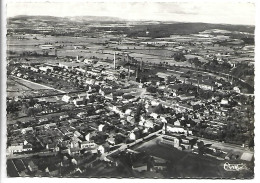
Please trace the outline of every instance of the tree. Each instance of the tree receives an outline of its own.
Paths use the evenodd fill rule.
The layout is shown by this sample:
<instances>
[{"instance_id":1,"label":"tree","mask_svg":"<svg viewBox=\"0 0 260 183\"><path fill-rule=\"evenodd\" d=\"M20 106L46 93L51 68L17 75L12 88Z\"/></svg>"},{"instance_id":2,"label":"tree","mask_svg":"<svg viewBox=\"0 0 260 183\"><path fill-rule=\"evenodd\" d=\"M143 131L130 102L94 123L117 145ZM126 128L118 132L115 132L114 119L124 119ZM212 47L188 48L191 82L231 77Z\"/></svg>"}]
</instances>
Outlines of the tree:
<instances>
[{"instance_id":1,"label":"tree","mask_svg":"<svg viewBox=\"0 0 260 183\"><path fill-rule=\"evenodd\" d=\"M204 143L205 142L201 141L197 143L199 154L202 154L200 155L204 154Z\"/></svg>"},{"instance_id":2,"label":"tree","mask_svg":"<svg viewBox=\"0 0 260 183\"><path fill-rule=\"evenodd\" d=\"M135 122L139 122L140 120L140 116L142 112L143 110L144 112L144 105L141 103L139 103L137 107L135 117L134 115L135 121Z\"/></svg>"},{"instance_id":3,"label":"tree","mask_svg":"<svg viewBox=\"0 0 260 183\"><path fill-rule=\"evenodd\" d=\"M154 111L154 112L158 114L162 114L166 111L165 110L162 105L163 104L159 104L158 107L157 105Z\"/></svg>"},{"instance_id":4,"label":"tree","mask_svg":"<svg viewBox=\"0 0 260 183\"><path fill-rule=\"evenodd\" d=\"M152 86L148 86L146 89L146 91L152 93L156 93L157 89L156 88Z\"/></svg>"},{"instance_id":5,"label":"tree","mask_svg":"<svg viewBox=\"0 0 260 183\"><path fill-rule=\"evenodd\" d=\"M253 148L254 146L254 138L252 137L250 137L249 142L248 144L249 148Z\"/></svg>"},{"instance_id":6,"label":"tree","mask_svg":"<svg viewBox=\"0 0 260 183\"><path fill-rule=\"evenodd\" d=\"M179 52L180 53L175 53L171 56L173 57L175 61L186 61L186 58L183 53Z\"/></svg>"}]
</instances>

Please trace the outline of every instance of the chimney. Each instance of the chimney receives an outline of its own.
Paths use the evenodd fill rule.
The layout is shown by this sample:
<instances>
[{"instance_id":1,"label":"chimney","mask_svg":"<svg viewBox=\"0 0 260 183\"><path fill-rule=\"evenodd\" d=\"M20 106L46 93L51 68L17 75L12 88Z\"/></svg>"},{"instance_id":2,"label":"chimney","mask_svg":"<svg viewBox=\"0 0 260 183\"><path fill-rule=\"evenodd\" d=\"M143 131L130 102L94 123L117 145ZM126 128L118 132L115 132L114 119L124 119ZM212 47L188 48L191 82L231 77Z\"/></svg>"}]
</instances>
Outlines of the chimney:
<instances>
[{"instance_id":1,"label":"chimney","mask_svg":"<svg viewBox=\"0 0 260 183\"><path fill-rule=\"evenodd\" d=\"M114 69L116 69L116 55L114 51Z\"/></svg>"},{"instance_id":2,"label":"chimney","mask_svg":"<svg viewBox=\"0 0 260 183\"><path fill-rule=\"evenodd\" d=\"M163 131L163 134L166 134L167 132L167 123L164 123L163 129L162 133Z\"/></svg>"},{"instance_id":3,"label":"chimney","mask_svg":"<svg viewBox=\"0 0 260 183\"><path fill-rule=\"evenodd\" d=\"M136 78L140 77L139 76L139 67L137 67L136 70Z\"/></svg>"},{"instance_id":4,"label":"chimney","mask_svg":"<svg viewBox=\"0 0 260 183\"><path fill-rule=\"evenodd\" d=\"M198 82L197 85L197 93L199 90L199 79L196 81Z\"/></svg>"},{"instance_id":5,"label":"chimney","mask_svg":"<svg viewBox=\"0 0 260 183\"><path fill-rule=\"evenodd\" d=\"M128 79L130 79L130 64L128 67Z\"/></svg>"},{"instance_id":6,"label":"chimney","mask_svg":"<svg viewBox=\"0 0 260 183\"><path fill-rule=\"evenodd\" d=\"M141 70L143 73L144 69L144 63L142 59L141 64Z\"/></svg>"}]
</instances>

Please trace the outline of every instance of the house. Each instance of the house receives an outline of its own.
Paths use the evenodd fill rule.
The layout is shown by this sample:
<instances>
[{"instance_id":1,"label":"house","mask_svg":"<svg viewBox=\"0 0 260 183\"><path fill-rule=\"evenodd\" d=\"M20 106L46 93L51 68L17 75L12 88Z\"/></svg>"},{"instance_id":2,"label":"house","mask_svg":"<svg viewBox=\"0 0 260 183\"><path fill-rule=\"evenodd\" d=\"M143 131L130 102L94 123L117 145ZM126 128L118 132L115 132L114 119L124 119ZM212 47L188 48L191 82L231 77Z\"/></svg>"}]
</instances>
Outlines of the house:
<instances>
[{"instance_id":1,"label":"house","mask_svg":"<svg viewBox=\"0 0 260 183\"><path fill-rule=\"evenodd\" d=\"M126 118L127 122L131 123L132 124L136 123L135 122L135 121L134 117L130 116L126 116L128 117Z\"/></svg>"},{"instance_id":2,"label":"house","mask_svg":"<svg viewBox=\"0 0 260 183\"><path fill-rule=\"evenodd\" d=\"M164 163L159 162L155 162L154 165L154 170L156 171L160 170L158 171L166 170L167 168L167 167L166 163L162 162Z\"/></svg>"},{"instance_id":3,"label":"house","mask_svg":"<svg viewBox=\"0 0 260 183\"><path fill-rule=\"evenodd\" d=\"M85 136L85 140L90 141L90 138L96 136L97 136L97 131L96 131L92 129L87 131Z\"/></svg>"},{"instance_id":4,"label":"house","mask_svg":"<svg viewBox=\"0 0 260 183\"><path fill-rule=\"evenodd\" d=\"M144 122L146 119L145 115L143 113L140 117L140 121Z\"/></svg>"},{"instance_id":5,"label":"house","mask_svg":"<svg viewBox=\"0 0 260 183\"><path fill-rule=\"evenodd\" d=\"M93 142L95 141L82 141L80 144L81 149L88 148L94 148L96 145L97 144Z\"/></svg>"},{"instance_id":6,"label":"house","mask_svg":"<svg viewBox=\"0 0 260 183\"><path fill-rule=\"evenodd\" d=\"M28 143L27 144L23 146L23 152L33 151L32 150L32 146L33 148L32 144Z\"/></svg>"},{"instance_id":7,"label":"house","mask_svg":"<svg viewBox=\"0 0 260 183\"><path fill-rule=\"evenodd\" d=\"M110 136L110 137L106 139L107 142L112 145L115 145L115 137L114 136Z\"/></svg>"},{"instance_id":8,"label":"house","mask_svg":"<svg viewBox=\"0 0 260 183\"><path fill-rule=\"evenodd\" d=\"M148 120L142 121L140 121L139 124L141 126L143 126L147 128L153 128L154 126L154 124L152 120L146 119Z\"/></svg>"},{"instance_id":9,"label":"house","mask_svg":"<svg viewBox=\"0 0 260 183\"><path fill-rule=\"evenodd\" d=\"M165 89L169 92L169 96L171 96L176 97L178 94L178 90L179 92L180 86L178 85L167 85L169 86Z\"/></svg>"},{"instance_id":10,"label":"house","mask_svg":"<svg viewBox=\"0 0 260 183\"><path fill-rule=\"evenodd\" d=\"M156 101L152 100L154 101L151 101L151 105L154 106L154 107L159 105L160 103Z\"/></svg>"},{"instance_id":11,"label":"house","mask_svg":"<svg viewBox=\"0 0 260 183\"><path fill-rule=\"evenodd\" d=\"M100 124L98 127L98 131L103 131L103 129L105 125L104 124Z\"/></svg>"},{"instance_id":12,"label":"house","mask_svg":"<svg viewBox=\"0 0 260 183\"><path fill-rule=\"evenodd\" d=\"M69 148L70 146L70 141L68 140L63 140L59 145L64 148Z\"/></svg>"},{"instance_id":13,"label":"house","mask_svg":"<svg viewBox=\"0 0 260 183\"><path fill-rule=\"evenodd\" d=\"M46 145L46 149L54 151L59 151L59 146L58 148L56 143L51 143Z\"/></svg>"},{"instance_id":14,"label":"house","mask_svg":"<svg viewBox=\"0 0 260 183\"><path fill-rule=\"evenodd\" d=\"M134 132L130 132L129 137L130 140L136 140L136 134Z\"/></svg>"},{"instance_id":15,"label":"house","mask_svg":"<svg viewBox=\"0 0 260 183\"><path fill-rule=\"evenodd\" d=\"M149 115L155 119L156 119L160 116L156 113L152 113Z\"/></svg>"},{"instance_id":16,"label":"house","mask_svg":"<svg viewBox=\"0 0 260 183\"><path fill-rule=\"evenodd\" d=\"M165 80L169 77L171 77L171 74L160 72L159 71L156 75L160 78L164 79Z\"/></svg>"},{"instance_id":17,"label":"house","mask_svg":"<svg viewBox=\"0 0 260 183\"><path fill-rule=\"evenodd\" d=\"M32 127L29 127L21 129L21 133L24 134L26 134L28 132L32 132L33 130L33 128Z\"/></svg>"},{"instance_id":18,"label":"house","mask_svg":"<svg viewBox=\"0 0 260 183\"><path fill-rule=\"evenodd\" d=\"M86 73L86 70L81 68L77 68L74 70L76 70L80 73Z\"/></svg>"},{"instance_id":19,"label":"house","mask_svg":"<svg viewBox=\"0 0 260 183\"><path fill-rule=\"evenodd\" d=\"M69 115L62 115L58 118L61 120L63 120L69 118Z\"/></svg>"},{"instance_id":20,"label":"house","mask_svg":"<svg viewBox=\"0 0 260 183\"><path fill-rule=\"evenodd\" d=\"M149 130L149 128L144 128L142 131L143 134L147 134Z\"/></svg>"},{"instance_id":21,"label":"house","mask_svg":"<svg viewBox=\"0 0 260 183\"><path fill-rule=\"evenodd\" d=\"M76 64L74 63L76 62L59 62L59 63L58 67L66 69L70 69L74 68Z\"/></svg>"},{"instance_id":22,"label":"house","mask_svg":"<svg viewBox=\"0 0 260 183\"><path fill-rule=\"evenodd\" d=\"M71 138L71 148L74 148L79 147L79 143L83 142L78 138L74 136Z\"/></svg>"},{"instance_id":23,"label":"house","mask_svg":"<svg viewBox=\"0 0 260 183\"><path fill-rule=\"evenodd\" d=\"M39 66L39 70L46 72L53 72L53 67L47 66L43 67L45 66L41 66L40 68Z\"/></svg>"},{"instance_id":24,"label":"house","mask_svg":"<svg viewBox=\"0 0 260 183\"><path fill-rule=\"evenodd\" d=\"M112 100L116 100L116 97L112 94L114 93L109 93L111 94L108 94L104 96L106 98L104 99Z\"/></svg>"},{"instance_id":25,"label":"house","mask_svg":"<svg viewBox=\"0 0 260 183\"><path fill-rule=\"evenodd\" d=\"M109 108L110 110L115 112L116 113L121 115L119 116L124 116L124 113L122 112L122 108L118 106L111 105Z\"/></svg>"},{"instance_id":26,"label":"house","mask_svg":"<svg viewBox=\"0 0 260 183\"><path fill-rule=\"evenodd\" d=\"M166 130L167 132L178 133L188 134L192 134L192 131L190 131L187 129L183 127L170 124L166 124L165 127L166 125Z\"/></svg>"},{"instance_id":27,"label":"house","mask_svg":"<svg viewBox=\"0 0 260 183\"><path fill-rule=\"evenodd\" d=\"M178 121L177 119L174 123L175 126L181 126L179 119Z\"/></svg>"},{"instance_id":28,"label":"house","mask_svg":"<svg viewBox=\"0 0 260 183\"><path fill-rule=\"evenodd\" d=\"M23 152L23 144L14 144L8 147L8 152L11 154L22 152Z\"/></svg>"},{"instance_id":29,"label":"house","mask_svg":"<svg viewBox=\"0 0 260 183\"><path fill-rule=\"evenodd\" d=\"M192 148L191 144L187 143L180 143L180 146L184 147L182 148L188 150Z\"/></svg>"},{"instance_id":30,"label":"house","mask_svg":"<svg viewBox=\"0 0 260 183\"><path fill-rule=\"evenodd\" d=\"M223 105L227 105L229 103L228 100L223 98L221 101L222 106Z\"/></svg>"},{"instance_id":31,"label":"house","mask_svg":"<svg viewBox=\"0 0 260 183\"><path fill-rule=\"evenodd\" d=\"M72 147L74 148L70 148L68 154L69 152L69 155L75 156L76 155L80 155L80 152L81 148L77 147Z\"/></svg>"},{"instance_id":32,"label":"house","mask_svg":"<svg viewBox=\"0 0 260 183\"><path fill-rule=\"evenodd\" d=\"M77 131L75 131L74 134L74 136L78 138L79 137L81 136L81 133Z\"/></svg>"},{"instance_id":33,"label":"house","mask_svg":"<svg viewBox=\"0 0 260 183\"><path fill-rule=\"evenodd\" d=\"M82 98L85 99L89 98L89 94L87 93L81 93L76 96L80 99Z\"/></svg>"},{"instance_id":34,"label":"house","mask_svg":"<svg viewBox=\"0 0 260 183\"><path fill-rule=\"evenodd\" d=\"M68 122L70 123L74 123L78 121L77 119L69 119Z\"/></svg>"},{"instance_id":35,"label":"house","mask_svg":"<svg viewBox=\"0 0 260 183\"><path fill-rule=\"evenodd\" d=\"M107 95L108 94L112 93L112 89L108 87L106 88L107 87L102 87L99 89L99 93L103 96Z\"/></svg>"},{"instance_id":36,"label":"house","mask_svg":"<svg viewBox=\"0 0 260 183\"><path fill-rule=\"evenodd\" d=\"M186 100L190 100L195 98L195 96L191 96L181 95L177 97L179 98L178 99L182 101Z\"/></svg>"},{"instance_id":37,"label":"house","mask_svg":"<svg viewBox=\"0 0 260 183\"><path fill-rule=\"evenodd\" d=\"M200 82L199 87L205 90L212 90L213 92L213 88L212 83L205 81L201 83Z\"/></svg>"},{"instance_id":38,"label":"house","mask_svg":"<svg viewBox=\"0 0 260 183\"><path fill-rule=\"evenodd\" d=\"M39 70L38 68L32 67L31 66L30 70L36 72L40 71Z\"/></svg>"},{"instance_id":39,"label":"house","mask_svg":"<svg viewBox=\"0 0 260 183\"><path fill-rule=\"evenodd\" d=\"M94 154L98 153L98 145L95 143L94 142L94 141L92 142L96 145L92 146L94 145L87 147L85 147L84 150L85 150L84 154L88 153L89 152L90 152Z\"/></svg>"},{"instance_id":40,"label":"house","mask_svg":"<svg viewBox=\"0 0 260 183\"><path fill-rule=\"evenodd\" d=\"M164 135L162 138L161 144L162 143L167 144L172 146L176 148L178 148L180 145L180 138L176 136L174 136Z\"/></svg>"},{"instance_id":41,"label":"house","mask_svg":"<svg viewBox=\"0 0 260 183\"><path fill-rule=\"evenodd\" d=\"M86 79L85 83L91 85L95 84L95 80L93 79L88 79L90 78Z\"/></svg>"},{"instance_id":42,"label":"house","mask_svg":"<svg viewBox=\"0 0 260 183\"><path fill-rule=\"evenodd\" d=\"M69 95L65 95L62 97L62 101L67 102L65 103L69 103L71 98Z\"/></svg>"},{"instance_id":43,"label":"house","mask_svg":"<svg viewBox=\"0 0 260 183\"><path fill-rule=\"evenodd\" d=\"M36 165L35 164L32 160L30 161L29 161L28 165L28 169L32 172L34 172L38 170L38 166Z\"/></svg>"},{"instance_id":44,"label":"house","mask_svg":"<svg viewBox=\"0 0 260 183\"><path fill-rule=\"evenodd\" d=\"M97 151L98 149L98 152L102 154L105 153L105 148L101 145L99 145Z\"/></svg>"},{"instance_id":45,"label":"house","mask_svg":"<svg viewBox=\"0 0 260 183\"><path fill-rule=\"evenodd\" d=\"M79 99L74 99L73 102L76 107L80 106L84 106L85 100L84 102L84 98L77 98Z\"/></svg>"},{"instance_id":46,"label":"house","mask_svg":"<svg viewBox=\"0 0 260 183\"><path fill-rule=\"evenodd\" d=\"M233 89L235 92L240 93L240 91L239 87L235 86Z\"/></svg>"},{"instance_id":47,"label":"house","mask_svg":"<svg viewBox=\"0 0 260 183\"><path fill-rule=\"evenodd\" d=\"M39 123L41 123L49 121L48 118L41 118L40 120L39 118Z\"/></svg>"},{"instance_id":48,"label":"house","mask_svg":"<svg viewBox=\"0 0 260 183\"><path fill-rule=\"evenodd\" d=\"M132 111L131 109L126 109L125 114L127 115L131 115Z\"/></svg>"},{"instance_id":49,"label":"house","mask_svg":"<svg viewBox=\"0 0 260 183\"><path fill-rule=\"evenodd\" d=\"M56 127L56 123L48 123L50 124L45 124L44 127L46 129L55 128Z\"/></svg>"},{"instance_id":50,"label":"house","mask_svg":"<svg viewBox=\"0 0 260 183\"><path fill-rule=\"evenodd\" d=\"M87 115L87 112L80 112L77 114L78 115L76 116L81 118Z\"/></svg>"}]
</instances>

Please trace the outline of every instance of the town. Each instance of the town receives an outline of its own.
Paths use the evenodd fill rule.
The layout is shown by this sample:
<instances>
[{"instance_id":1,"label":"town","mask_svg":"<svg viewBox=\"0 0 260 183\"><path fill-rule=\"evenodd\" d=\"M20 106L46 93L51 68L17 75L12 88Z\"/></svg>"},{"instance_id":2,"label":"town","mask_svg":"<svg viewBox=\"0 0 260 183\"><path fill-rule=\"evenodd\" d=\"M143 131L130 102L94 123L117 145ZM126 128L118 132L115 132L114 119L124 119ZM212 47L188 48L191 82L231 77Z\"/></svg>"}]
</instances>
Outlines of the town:
<instances>
[{"instance_id":1,"label":"town","mask_svg":"<svg viewBox=\"0 0 260 183\"><path fill-rule=\"evenodd\" d=\"M9 19L7 31L7 172L10 177L26 176L39 177L105 177L166 178L203 177L203 173L210 177L252 177L254 165L254 26L206 24L198 23L128 22L117 20L87 20L62 19L57 17L17 16ZM224 162L235 163L243 163L249 168L241 172L228 172L223 169ZM26 28L22 27L26 22Z\"/></svg>"}]
</instances>

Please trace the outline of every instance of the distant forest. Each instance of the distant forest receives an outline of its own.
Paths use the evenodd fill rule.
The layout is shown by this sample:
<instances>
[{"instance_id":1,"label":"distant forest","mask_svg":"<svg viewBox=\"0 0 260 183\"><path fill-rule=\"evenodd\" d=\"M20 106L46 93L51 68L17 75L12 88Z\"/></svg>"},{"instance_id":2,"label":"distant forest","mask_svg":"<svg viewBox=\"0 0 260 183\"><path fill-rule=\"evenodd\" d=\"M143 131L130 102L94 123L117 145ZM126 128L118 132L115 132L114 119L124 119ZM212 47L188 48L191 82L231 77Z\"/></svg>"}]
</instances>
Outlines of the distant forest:
<instances>
[{"instance_id":1,"label":"distant forest","mask_svg":"<svg viewBox=\"0 0 260 183\"><path fill-rule=\"evenodd\" d=\"M126 25L127 21L119 19L108 17L96 17L92 16L80 17L66 17L66 18L47 16L18 16L7 19L8 25L15 24L22 29L14 31L22 31L30 33L40 33L36 30L33 30L33 27L42 22L50 26L56 26L60 24L58 23L63 23L62 27L68 31L71 26L78 27L79 25L80 30L73 32L69 31L69 33L72 37L74 33L84 34L84 29L88 29L91 31L96 32L97 30L102 31L114 31L111 33L116 35L121 34L125 34L129 37L150 37L155 38L168 37L171 35L184 35L195 34L206 30L213 29L220 29L230 31L246 32L249 33L254 34L255 26L243 25L218 24L200 23L192 23L170 22L156 22L159 24L153 24L150 22L143 21L142 23L138 22L132 22L132 27L122 27L124 26L116 27L99 26L97 27L93 26L89 27L88 25L95 23L104 24L117 24ZM233 38L242 39L246 42L250 44L254 44L254 36L241 34L226 33L225 35L229 35ZM24 27L24 22L29 22L28 27ZM56 32L46 33L49 34L59 34Z\"/></svg>"},{"instance_id":2,"label":"distant forest","mask_svg":"<svg viewBox=\"0 0 260 183\"><path fill-rule=\"evenodd\" d=\"M119 31L119 32L127 34L130 37L148 37L148 36L153 38L168 37L171 35L185 35L194 34L210 29L221 29L229 31L233 31L246 32L254 34L255 27L254 26L232 25L216 24L198 23L177 23L167 24L161 23L163 24L147 25L137 25L133 27L127 28L121 28L118 30L118 28L115 28L114 31ZM149 34L146 34L146 31L149 31ZM228 32L227 35L229 35Z\"/></svg>"}]
</instances>

